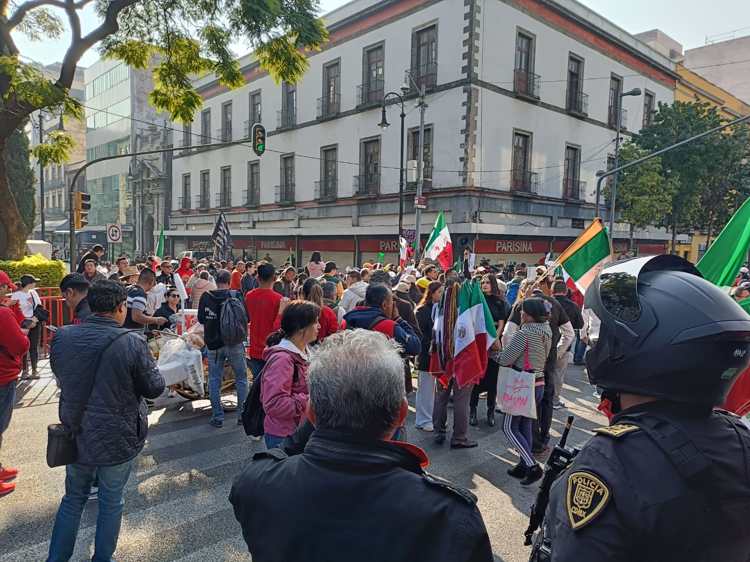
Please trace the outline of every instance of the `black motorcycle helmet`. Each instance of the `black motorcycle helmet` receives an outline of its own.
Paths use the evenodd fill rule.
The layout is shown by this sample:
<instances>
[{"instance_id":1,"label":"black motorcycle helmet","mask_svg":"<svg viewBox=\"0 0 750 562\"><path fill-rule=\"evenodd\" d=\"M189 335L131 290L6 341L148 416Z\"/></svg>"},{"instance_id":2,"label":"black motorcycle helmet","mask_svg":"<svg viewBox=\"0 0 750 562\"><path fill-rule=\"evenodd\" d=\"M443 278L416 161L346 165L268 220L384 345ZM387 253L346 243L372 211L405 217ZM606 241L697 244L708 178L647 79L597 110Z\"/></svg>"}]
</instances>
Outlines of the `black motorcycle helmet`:
<instances>
[{"instance_id":1,"label":"black motorcycle helmet","mask_svg":"<svg viewBox=\"0 0 750 562\"><path fill-rule=\"evenodd\" d=\"M591 347L585 358L590 383L613 393L626 392L709 407L722 403L735 378L750 362L750 316L719 288L702 278L700 272L689 262L676 256L660 255L621 261L604 268L585 293L585 307L601 322L598 332L590 334Z\"/></svg>"}]
</instances>

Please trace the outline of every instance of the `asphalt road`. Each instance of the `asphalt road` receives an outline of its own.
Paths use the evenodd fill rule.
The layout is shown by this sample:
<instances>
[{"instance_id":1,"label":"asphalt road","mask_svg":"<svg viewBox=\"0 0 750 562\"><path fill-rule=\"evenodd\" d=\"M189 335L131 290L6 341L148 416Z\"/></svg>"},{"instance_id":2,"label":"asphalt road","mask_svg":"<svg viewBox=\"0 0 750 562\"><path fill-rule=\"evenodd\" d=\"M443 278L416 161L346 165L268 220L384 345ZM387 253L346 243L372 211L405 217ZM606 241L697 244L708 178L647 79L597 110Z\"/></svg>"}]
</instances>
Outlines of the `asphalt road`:
<instances>
[{"instance_id":1,"label":"asphalt road","mask_svg":"<svg viewBox=\"0 0 750 562\"><path fill-rule=\"evenodd\" d=\"M149 438L126 487L123 523L116 555L118 562L142 561L159 562L197 562L250 560L227 498L232 481L254 452L265 446L249 440L234 422L236 414L228 414L223 430L207 425L210 408L207 400L192 402L173 399L159 402L150 417ZM3 436L2 462L20 468L16 491L0 500L0 562L33 562L45 560L54 517L64 490L64 468L49 469L45 464L46 426L57 421L57 388L46 366L40 380L20 382L17 406L9 429ZM426 449L432 463L428 470L474 491L491 538L496 561L519 562L528 560L528 548L522 545L528 510L535 497L536 485L527 490L506 474L506 469L518 461L500 429L500 414L495 428L489 428L480 416L480 427L471 429L471 437L479 441L479 447L468 450L454 450L433 444L432 435L413 429L413 408L408 427L410 441ZM557 437L569 412L577 417L569 444L582 444L593 434L591 430L606 421L595 409L596 401L581 369L571 365L562 397L569 407L556 411L552 435ZM97 502L89 502L84 513L73 560L91 560ZM480 400L479 411L483 413L484 403Z\"/></svg>"}]
</instances>

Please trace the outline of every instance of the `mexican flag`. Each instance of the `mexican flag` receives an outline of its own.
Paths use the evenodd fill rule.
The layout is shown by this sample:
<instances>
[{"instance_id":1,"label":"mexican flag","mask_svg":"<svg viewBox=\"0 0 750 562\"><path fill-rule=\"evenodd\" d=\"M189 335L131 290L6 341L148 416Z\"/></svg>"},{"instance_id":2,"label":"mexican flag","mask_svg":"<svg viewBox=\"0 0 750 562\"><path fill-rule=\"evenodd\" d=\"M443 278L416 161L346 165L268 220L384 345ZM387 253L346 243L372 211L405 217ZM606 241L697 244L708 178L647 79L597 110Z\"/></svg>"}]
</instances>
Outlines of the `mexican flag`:
<instances>
[{"instance_id":1,"label":"mexican flag","mask_svg":"<svg viewBox=\"0 0 750 562\"><path fill-rule=\"evenodd\" d=\"M556 263L563 268L566 283L573 283L581 293L585 293L587 287L591 284L602 268L611 258L611 250L609 238L600 218L596 218L588 228L557 258Z\"/></svg>"},{"instance_id":2,"label":"mexican flag","mask_svg":"<svg viewBox=\"0 0 750 562\"><path fill-rule=\"evenodd\" d=\"M164 246L165 240L164 229L162 226L159 236L157 244L155 251L155 255L163 259L164 255Z\"/></svg>"},{"instance_id":3,"label":"mexican flag","mask_svg":"<svg viewBox=\"0 0 750 562\"><path fill-rule=\"evenodd\" d=\"M479 382L484 375L487 365L489 349L497 337L496 327L478 281L474 280L464 282L460 288L457 300L458 304L457 317L454 329L454 346L453 373L459 388Z\"/></svg>"},{"instance_id":4,"label":"mexican flag","mask_svg":"<svg viewBox=\"0 0 750 562\"><path fill-rule=\"evenodd\" d=\"M729 287L733 285L739 270L747 259L748 248L750 247L750 198L748 198L731 218L724 228L695 266L705 278L720 287Z\"/></svg>"},{"instance_id":5,"label":"mexican flag","mask_svg":"<svg viewBox=\"0 0 750 562\"><path fill-rule=\"evenodd\" d=\"M399 267L405 267L408 259L408 251L409 245L406 239L400 236L399 239Z\"/></svg>"},{"instance_id":6,"label":"mexican flag","mask_svg":"<svg viewBox=\"0 0 750 562\"><path fill-rule=\"evenodd\" d=\"M453 263L453 254L451 238L444 218L444 214L441 210L437 218L432 232L425 248L424 257L438 261L444 271L448 271L451 267Z\"/></svg>"}]
</instances>

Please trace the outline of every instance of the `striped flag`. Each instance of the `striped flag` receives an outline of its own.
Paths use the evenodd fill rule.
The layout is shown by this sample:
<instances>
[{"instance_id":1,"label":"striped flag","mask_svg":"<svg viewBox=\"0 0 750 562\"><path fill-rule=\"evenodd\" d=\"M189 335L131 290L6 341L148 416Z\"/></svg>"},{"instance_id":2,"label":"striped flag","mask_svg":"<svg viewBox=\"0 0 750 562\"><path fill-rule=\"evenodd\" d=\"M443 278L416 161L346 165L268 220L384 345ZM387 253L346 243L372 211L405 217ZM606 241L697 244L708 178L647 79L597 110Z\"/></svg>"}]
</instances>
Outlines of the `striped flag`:
<instances>
[{"instance_id":1,"label":"striped flag","mask_svg":"<svg viewBox=\"0 0 750 562\"><path fill-rule=\"evenodd\" d=\"M469 384L478 383L484 375L487 365L489 348L497 338L496 328L490 311L480 287L480 283L476 280L463 282L458 297L458 314L454 330L454 350L453 367L457 385L460 389Z\"/></svg>"},{"instance_id":2,"label":"striped flag","mask_svg":"<svg viewBox=\"0 0 750 562\"><path fill-rule=\"evenodd\" d=\"M399 239L399 249L400 247L399 256L399 266L403 268L405 267L408 260L409 248L409 243L405 238L400 236Z\"/></svg>"},{"instance_id":3,"label":"striped flag","mask_svg":"<svg viewBox=\"0 0 750 562\"><path fill-rule=\"evenodd\" d=\"M570 278L581 293L585 293L586 289L596 277L603 267L611 258L611 247L607 233L600 218L596 218L588 228L557 258L556 263L563 268L566 281Z\"/></svg>"},{"instance_id":4,"label":"striped flag","mask_svg":"<svg viewBox=\"0 0 750 562\"><path fill-rule=\"evenodd\" d=\"M231 258L232 246L231 236L226 218L222 211L217 219L211 238L214 246L214 250L213 259L218 260L223 260Z\"/></svg>"},{"instance_id":5,"label":"striped flag","mask_svg":"<svg viewBox=\"0 0 750 562\"><path fill-rule=\"evenodd\" d=\"M439 262L444 271L448 271L453 263L453 254L451 237L446 224L443 211L440 211L435 223L433 230L424 250L424 257Z\"/></svg>"}]
</instances>

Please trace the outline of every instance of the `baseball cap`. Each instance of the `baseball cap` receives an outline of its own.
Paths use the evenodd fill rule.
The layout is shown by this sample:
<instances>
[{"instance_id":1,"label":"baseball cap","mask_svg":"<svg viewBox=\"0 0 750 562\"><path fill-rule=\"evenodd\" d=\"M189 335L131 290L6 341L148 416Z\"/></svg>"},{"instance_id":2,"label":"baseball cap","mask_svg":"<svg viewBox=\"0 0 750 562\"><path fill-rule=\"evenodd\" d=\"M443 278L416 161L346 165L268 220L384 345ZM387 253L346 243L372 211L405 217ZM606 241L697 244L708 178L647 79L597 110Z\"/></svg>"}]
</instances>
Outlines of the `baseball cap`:
<instances>
[{"instance_id":1,"label":"baseball cap","mask_svg":"<svg viewBox=\"0 0 750 562\"><path fill-rule=\"evenodd\" d=\"M61 291L65 291L69 288L87 288L91 285L86 278L82 274L78 273L71 273L62 278L60 283L60 287Z\"/></svg>"},{"instance_id":2,"label":"baseball cap","mask_svg":"<svg viewBox=\"0 0 750 562\"><path fill-rule=\"evenodd\" d=\"M19 284L22 288L33 283L37 283L41 280L30 274L25 274L20 277Z\"/></svg>"},{"instance_id":3,"label":"baseball cap","mask_svg":"<svg viewBox=\"0 0 750 562\"><path fill-rule=\"evenodd\" d=\"M2 270L0 270L0 285L6 285L10 288L9 289L13 290L15 289L15 285L10 278L6 272Z\"/></svg>"},{"instance_id":4,"label":"baseball cap","mask_svg":"<svg viewBox=\"0 0 750 562\"><path fill-rule=\"evenodd\" d=\"M421 277L423 278L418 279L416 283L416 284L420 289L425 290L427 289L430 283L430 280L425 277Z\"/></svg>"}]
</instances>

